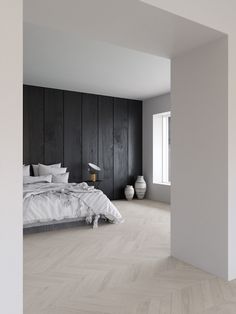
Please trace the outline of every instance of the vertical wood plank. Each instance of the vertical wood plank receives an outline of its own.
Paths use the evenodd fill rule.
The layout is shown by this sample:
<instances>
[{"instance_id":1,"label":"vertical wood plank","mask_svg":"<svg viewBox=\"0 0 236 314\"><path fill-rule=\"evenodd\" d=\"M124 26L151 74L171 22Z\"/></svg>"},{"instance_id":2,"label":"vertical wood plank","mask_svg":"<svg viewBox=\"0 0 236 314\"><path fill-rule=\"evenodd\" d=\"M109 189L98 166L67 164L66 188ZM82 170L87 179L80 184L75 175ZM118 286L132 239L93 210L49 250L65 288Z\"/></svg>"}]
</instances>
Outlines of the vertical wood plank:
<instances>
[{"instance_id":1,"label":"vertical wood plank","mask_svg":"<svg viewBox=\"0 0 236 314\"><path fill-rule=\"evenodd\" d=\"M97 164L98 162L98 96L90 94L83 94L82 97L82 179L87 181L88 177L88 164L89 162Z\"/></svg>"},{"instance_id":2,"label":"vertical wood plank","mask_svg":"<svg viewBox=\"0 0 236 314\"><path fill-rule=\"evenodd\" d=\"M64 94L64 164L68 169L70 173L69 182L81 182L82 178L82 134L81 123L82 115L81 117L82 109L81 111L82 105L82 97L81 93L65 91Z\"/></svg>"},{"instance_id":3,"label":"vertical wood plank","mask_svg":"<svg viewBox=\"0 0 236 314\"><path fill-rule=\"evenodd\" d=\"M28 86L24 86L23 103L24 119L23 126L24 133L23 142L24 151L23 149L24 159L24 163L30 164L33 163L44 162L44 89L40 87Z\"/></svg>"},{"instance_id":4,"label":"vertical wood plank","mask_svg":"<svg viewBox=\"0 0 236 314\"><path fill-rule=\"evenodd\" d=\"M138 175L142 175L142 102L134 100L128 100L129 117L128 140L128 184L134 185L136 179Z\"/></svg>"},{"instance_id":5,"label":"vertical wood plank","mask_svg":"<svg viewBox=\"0 0 236 314\"><path fill-rule=\"evenodd\" d=\"M115 98L114 101L114 199L124 199L124 189L128 181L128 105L127 100L123 99Z\"/></svg>"},{"instance_id":6,"label":"vertical wood plank","mask_svg":"<svg viewBox=\"0 0 236 314\"><path fill-rule=\"evenodd\" d=\"M99 96L98 118L99 124L99 158L98 163L102 170L99 177L103 180L99 187L110 199L114 199L114 170L113 172L114 164L113 137L113 126L114 128L113 119L113 97Z\"/></svg>"},{"instance_id":7,"label":"vertical wood plank","mask_svg":"<svg viewBox=\"0 0 236 314\"><path fill-rule=\"evenodd\" d=\"M30 134L29 115L30 110L29 101L29 97L28 92L29 88L28 86L24 86L23 91L23 163L25 164L29 164L30 162Z\"/></svg>"},{"instance_id":8,"label":"vertical wood plank","mask_svg":"<svg viewBox=\"0 0 236 314\"><path fill-rule=\"evenodd\" d=\"M45 88L45 163L50 164L62 162L63 164L63 91L54 89Z\"/></svg>"}]
</instances>

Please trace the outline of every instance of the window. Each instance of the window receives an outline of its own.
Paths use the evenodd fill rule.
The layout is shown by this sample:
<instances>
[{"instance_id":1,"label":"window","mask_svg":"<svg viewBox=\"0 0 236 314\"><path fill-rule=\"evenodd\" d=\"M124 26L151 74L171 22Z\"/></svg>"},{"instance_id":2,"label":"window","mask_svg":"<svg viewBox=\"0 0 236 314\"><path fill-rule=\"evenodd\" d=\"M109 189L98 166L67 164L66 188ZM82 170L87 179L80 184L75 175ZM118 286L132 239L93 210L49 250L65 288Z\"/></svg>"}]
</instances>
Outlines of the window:
<instances>
[{"instance_id":1,"label":"window","mask_svg":"<svg viewBox=\"0 0 236 314\"><path fill-rule=\"evenodd\" d=\"M162 113L153 115L153 183L160 184L170 184L170 133L171 113L169 112Z\"/></svg>"}]
</instances>

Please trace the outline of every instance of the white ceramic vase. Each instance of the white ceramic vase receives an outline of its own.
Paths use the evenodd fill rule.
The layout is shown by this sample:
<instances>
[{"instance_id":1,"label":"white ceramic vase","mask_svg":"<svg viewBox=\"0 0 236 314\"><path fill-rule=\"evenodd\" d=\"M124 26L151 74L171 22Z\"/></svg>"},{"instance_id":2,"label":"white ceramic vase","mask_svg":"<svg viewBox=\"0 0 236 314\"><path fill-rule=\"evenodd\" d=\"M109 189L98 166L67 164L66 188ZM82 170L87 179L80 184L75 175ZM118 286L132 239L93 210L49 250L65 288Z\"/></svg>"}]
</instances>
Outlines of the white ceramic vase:
<instances>
[{"instance_id":1,"label":"white ceramic vase","mask_svg":"<svg viewBox=\"0 0 236 314\"><path fill-rule=\"evenodd\" d=\"M138 199L143 199L145 195L146 191L146 183L143 176L138 176L136 181L135 184L135 191Z\"/></svg>"},{"instance_id":2,"label":"white ceramic vase","mask_svg":"<svg viewBox=\"0 0 236 314\"><path fill-rule=\"evenodd\" d=\"M128 200L132 200L134 196L134 189L132 185L128 185L125 187L125 191L124 191L126 199Z\"/></svg>"}]
</instances>

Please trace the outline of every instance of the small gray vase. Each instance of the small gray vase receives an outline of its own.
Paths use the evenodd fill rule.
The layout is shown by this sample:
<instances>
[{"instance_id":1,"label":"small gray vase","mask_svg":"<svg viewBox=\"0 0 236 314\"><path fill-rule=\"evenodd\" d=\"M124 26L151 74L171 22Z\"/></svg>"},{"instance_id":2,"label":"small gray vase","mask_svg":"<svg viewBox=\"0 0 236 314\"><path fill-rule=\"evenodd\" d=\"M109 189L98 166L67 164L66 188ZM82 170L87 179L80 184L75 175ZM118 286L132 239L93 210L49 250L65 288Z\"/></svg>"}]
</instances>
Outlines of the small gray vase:
<instances>
[{"instance_id":1,"label":"small gray vase","mask_svg":"<svg viewBox=\"0 0 236 314\"><path fill-rule=\"evenodd\" d=\"M133 199L134 195L134 189L132 185L127 185L124 192L125 194L125 196L128 201Z\"/></svg>"}]
</instances>

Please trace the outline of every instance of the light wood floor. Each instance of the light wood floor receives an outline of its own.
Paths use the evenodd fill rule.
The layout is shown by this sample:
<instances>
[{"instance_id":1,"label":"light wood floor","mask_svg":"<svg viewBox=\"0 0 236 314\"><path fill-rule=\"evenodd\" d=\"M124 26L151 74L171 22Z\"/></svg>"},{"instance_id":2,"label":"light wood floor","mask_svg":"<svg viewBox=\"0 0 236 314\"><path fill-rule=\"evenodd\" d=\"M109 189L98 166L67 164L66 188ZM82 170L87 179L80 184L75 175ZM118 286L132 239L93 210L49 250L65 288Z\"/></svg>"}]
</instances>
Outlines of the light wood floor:
<instances>
[{"instance_id":1,"label":"light wood floor","mask_svg":"<svg viewBox=\"0 0 236 314\"><path fill-rule=\"evenodd\" d=\"M236 314L236 281L228 283L222 280L170 257L170 213L167 205L146 201L119 201L115 203L125 218L125 223L121 225L103 225L94 231L89 226L24 236L24 314L134 314Z\"/></svg>"}]
</instances>

